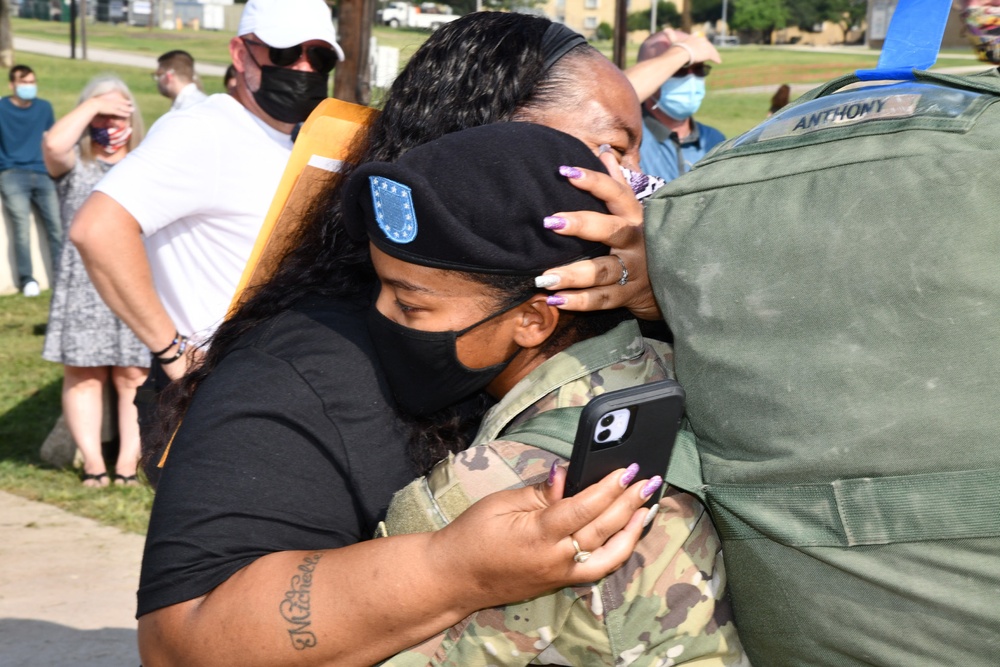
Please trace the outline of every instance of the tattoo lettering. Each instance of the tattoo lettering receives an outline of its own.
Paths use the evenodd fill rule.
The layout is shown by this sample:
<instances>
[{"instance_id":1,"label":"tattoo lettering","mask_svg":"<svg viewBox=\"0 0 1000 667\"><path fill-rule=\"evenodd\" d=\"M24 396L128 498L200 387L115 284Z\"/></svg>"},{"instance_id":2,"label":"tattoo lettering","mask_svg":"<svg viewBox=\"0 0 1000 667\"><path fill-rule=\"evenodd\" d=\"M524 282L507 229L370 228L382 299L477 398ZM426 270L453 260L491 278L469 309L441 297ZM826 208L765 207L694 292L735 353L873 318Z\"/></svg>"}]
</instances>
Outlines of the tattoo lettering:
<instances>
[{"instance_id":1,"label":"tattoo lettering","mask_svg":"<svg viewBox=\"0 0 1000 667\"><path fill-rule=\"evenodd\" d=\"M293 576L290 583L290 589L285 593L285 597L279 605L279 610L283 619L293 626L288 632L293 645L296 650L302 650L316 646L317 639L314 633L308 629L311 625L310 597L313 571L323 554L318 553L305 557L302 564L297 568L300 573Z\"/></svg>"}]
</instances>

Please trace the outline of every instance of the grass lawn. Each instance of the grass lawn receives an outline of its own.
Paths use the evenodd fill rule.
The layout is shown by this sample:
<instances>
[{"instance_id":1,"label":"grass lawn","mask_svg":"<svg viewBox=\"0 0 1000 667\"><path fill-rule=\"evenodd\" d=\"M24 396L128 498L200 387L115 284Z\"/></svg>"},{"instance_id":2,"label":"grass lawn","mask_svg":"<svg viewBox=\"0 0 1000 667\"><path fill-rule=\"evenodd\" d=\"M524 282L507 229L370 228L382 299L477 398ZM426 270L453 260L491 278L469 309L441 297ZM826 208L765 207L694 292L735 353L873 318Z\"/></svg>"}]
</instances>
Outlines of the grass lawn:
<instances>
[{"instance_id":1,"label":"grass lawn","mask_svg":"<svg viewBox=\"0 0 1000 667\"><path fill-rule=\"evenodd\" d=\"M696 117L699 122L717 128L728 138L737 136L749 130L766 119L772 93L760 94L713 94L708 92Z\"/></svg>"},{"instance_id":2,"label":"grass lawn","mask_svg":"<svg viewBox=\"0 0 1000 667\"><path fill-rule=\"evenodd\" d=\"M152 501L152 492L145 487L92 489L82 487L77 471L53 469L44 465L37 455L42 443L60 415L61 366L42 360L41 353L50 294L47 290L40 298L28 299L18 295L0 296L0 430L0 489L34 500L42 501L129 531L144 534Z\"/></svg>"},{"instance_id":3,"label":"grass lawn","mask_svg":"<svg viewBox=\"0 0 1000 667\"><path fill-rule=\"evenodd\" d=\"M226 32L206 31L149 29L121 24L87 23L87 35L88 47L125 51L154 57L173 49L183 49L192 54L196 61L227 66L230 62L228 45L232 35ZM376 26L373 31L379 45L400 48L400 65L404 64L429 35L427 31L403 28L398 29ZM69 44L68 24L22 18L11 18L12 32L16 36ZM78 35L77 49L81 48Z\"/></svg>"},{"instance_id":4,"label":"grass lawn","mask_svg":"<svg viewBox=\"0 0 1000 667\"><path fill-rule=\"evenodd\" d=\"M174 49L185 49L198 61L226 66L230 63L228 44L232 35L217 31L167 30L130 26L123 23L115 25L108 23L88 23L86 27L88 47L126 51L155 57ZM14 36L41 39L69 44L69 23L64 23L11 17L11 25ZM79 30L77 36L78 57L81 49Z\"/></svg>"}]
</instances>

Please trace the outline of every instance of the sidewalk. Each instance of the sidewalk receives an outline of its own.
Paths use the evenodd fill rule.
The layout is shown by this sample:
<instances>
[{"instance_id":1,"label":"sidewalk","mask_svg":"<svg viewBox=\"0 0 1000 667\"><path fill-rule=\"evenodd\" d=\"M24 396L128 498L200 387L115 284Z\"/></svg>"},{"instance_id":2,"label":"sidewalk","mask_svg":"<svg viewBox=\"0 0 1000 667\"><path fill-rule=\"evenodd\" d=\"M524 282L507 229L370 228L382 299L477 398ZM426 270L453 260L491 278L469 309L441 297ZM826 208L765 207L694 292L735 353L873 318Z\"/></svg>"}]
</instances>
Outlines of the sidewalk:
<instances>
[{"instance_id":1,"label":"sidewalk","mask_svg":"<svg viewBox=\"0 0 1000 667\"><path fill-rule=\"evenodd\" d=\"M0 491L0 666L9 667L136 667L139 663L136 641L135 598L144 539L138 535L126 533L68 513L49 505L31 501Z\"/></svg>"},{"instance_id":2,"label":"sidewalk","mask_svg":"<svg viewBox=\"0 0 1000 667\"><path fill-rule=\"evenodd\" d=\"M148 69L152 72L157 69L157 62L155 57L115 50L87 47L87 61L124 65ZM66 44L29 38L19 37L14 35L14 50L18 51L65 58L70 58L70 46ZM224 76L227 67L199 62L195 64L197 73L201 75ZM78 58L81 54L79 43L77 49Z\"/></svg>"}]
</instances>

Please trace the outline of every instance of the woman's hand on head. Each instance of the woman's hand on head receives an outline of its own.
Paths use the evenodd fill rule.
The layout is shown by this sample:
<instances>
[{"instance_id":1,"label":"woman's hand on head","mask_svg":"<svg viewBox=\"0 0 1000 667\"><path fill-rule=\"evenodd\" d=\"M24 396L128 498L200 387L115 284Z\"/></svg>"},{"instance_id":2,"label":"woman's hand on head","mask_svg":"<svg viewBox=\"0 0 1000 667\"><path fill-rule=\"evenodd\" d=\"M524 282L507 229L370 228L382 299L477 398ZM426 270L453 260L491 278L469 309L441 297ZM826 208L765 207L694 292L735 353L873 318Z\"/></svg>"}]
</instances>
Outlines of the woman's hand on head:
<instances>
[{"instance_id":1,"label":"woman's hand on head","mask_svg":"<svg viewBox=\"0 0 1000 667\"><path fill-rule=\"evenodd\" d=\"M134 111L134 107L130 100L121 92L117 90L113 90L106 93L93 97L90 101L93 105L96 111L96 115L103 115L124 118L129 118Z\"/></svg>"},{"instance_id":2,"label":"woman's hand on head","mask_svg":"<svg viewBox=\"0 0 1000 667\"><path fill-rule=\"evenodd\" d=\"M506 604L530 598L566 586L595 581L614 571L628 559L640 537L649 511L642 506L658 486L645 480L631 484L626 470L618 470L570 498L562 499L566 473L562 467L555 469L549 481L535 486L493 493L477 502L451 524L435 534L434 543L440 555L434 559L463 584L481 607L485 600L491 605ZM591 555L583 562L576 562L573 540Z\"/></svg>"},{"instance_id":3,"label":"woman's hand on head","mask_svg":"<svg viewBox=\"0 0 1000 667\"><path fill-rule=\"evenodd\" d=\"M549 303L565 310L582 311L607 310L626 306L639 319L661 320L661 313L653 295L648 276L643 230L643 208L622 175L618 163L612 155L605 153L600 158L607 166L610 174L577 168L578 177L567 178L572 184L604 201L611 215L588 211L554 213L546 224L556 233L603 243L611 248L611 255L581 261L546 271L542 276L550 281L539 285L556 292L549 299ZM627 282L622 286L623 268L627 269Z\"/></svg>"}]
</instances>

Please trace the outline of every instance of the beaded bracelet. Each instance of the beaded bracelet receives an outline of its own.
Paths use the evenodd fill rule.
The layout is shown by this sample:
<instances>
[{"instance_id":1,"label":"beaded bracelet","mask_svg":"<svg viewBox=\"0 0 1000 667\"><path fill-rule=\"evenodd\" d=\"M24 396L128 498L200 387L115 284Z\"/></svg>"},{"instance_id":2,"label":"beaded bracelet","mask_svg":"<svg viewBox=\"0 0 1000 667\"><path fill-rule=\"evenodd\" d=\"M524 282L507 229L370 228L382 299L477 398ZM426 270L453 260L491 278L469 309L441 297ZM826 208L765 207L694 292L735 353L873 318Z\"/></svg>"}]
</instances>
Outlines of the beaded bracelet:
<instances>
[{"instance_id":1,"label":"beaded bracelet","mask_svg":"<svg viewBox=\"0 0 1000 667\"><path fill-rule=\"evenodd\" d=\"M157 352L152 352L153 357L159 357L164 354L169 350L175 345L179 343L181 338L179 331L175 331L175 335L171 342L166 347L161 350Z\"/></svg>"},{"instance_id":2,"label":"beaded bracelet","mask_svg":"<svg viewBox=\"0 0 1000 667\"><path fill-rule=\"evenodd\" d=\"M178 351L175 356L168 359L164 359L158 356L156 358L160 363L162 365L167 365L173 363L183 356L186 350L188 342L188 337L181 335L178 344Z\"/></svg>"}]
</instances>

